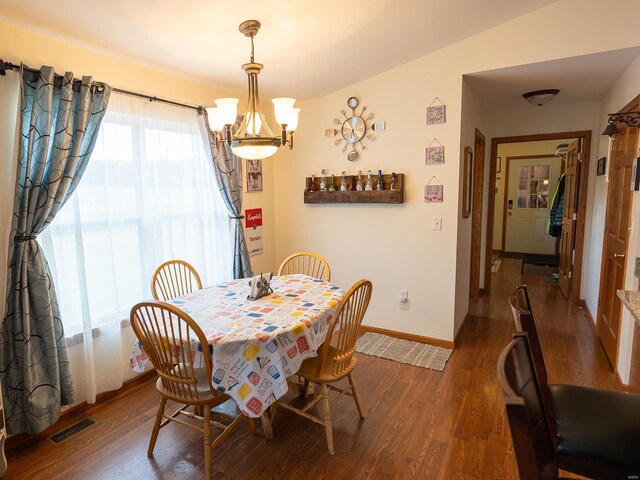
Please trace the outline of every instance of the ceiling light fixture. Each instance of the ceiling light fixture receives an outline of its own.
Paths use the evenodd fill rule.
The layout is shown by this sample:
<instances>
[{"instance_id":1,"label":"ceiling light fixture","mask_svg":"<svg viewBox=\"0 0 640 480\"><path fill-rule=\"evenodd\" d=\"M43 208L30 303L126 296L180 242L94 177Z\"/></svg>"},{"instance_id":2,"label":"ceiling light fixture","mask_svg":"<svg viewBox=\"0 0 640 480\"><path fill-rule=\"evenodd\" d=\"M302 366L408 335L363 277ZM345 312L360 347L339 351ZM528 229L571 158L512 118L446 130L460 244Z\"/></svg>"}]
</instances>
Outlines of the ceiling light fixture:
<instances>
[{"instance_id":1,"label":"ceiling light fixture","mask_svg":"<svg viewBox=\"0 0 640 480\"><path fill-rule=\"evenodd\" d=\"M262 159L275 154L279 147L287 144L293 149L293 134L297 127L300 108L294 108L295 98L273 98L276 122L282 127L280 136L275 135L261 110L258 85L258 76L264 65L254 62L254 37L258 32L261 25L258 20L248 20L240 24L239 31L251 39L251 51L250 62L243 65L242 69L248 74L248 101L246 113L241 117L237 119L237 112L238 98L220 98L215 100L216 107L207 108L210 128L216 135L216 141L226 140L235 155L248 159Z\"/></svg>"},{"instance_id":2,"label":"ceiling light fixture","mask_svg":"<svg viewBox=\"0 0 640 480\"><path fill-rule=\"evenodd\" d=\"M540 90L528 92L523 94L523 98L533 105L541 106L549 102L554 99L556 95L561 91L557 89L546 89L544 90Z\"/></svg>"},{"instance_id":3,"label":"ceiling light fixture","mask_svg":"<svg viewBox=\"0 0 640 480\"><path fill-rule=\"evenodd\" d=\"M602 135L612 136L620 132L616 125L615 126L616 122L623 123L631 127L640 127L640 112L632 111L633 112L616 113L612 114L608 114L608 125Z\"/></svg>"}]
</instances>

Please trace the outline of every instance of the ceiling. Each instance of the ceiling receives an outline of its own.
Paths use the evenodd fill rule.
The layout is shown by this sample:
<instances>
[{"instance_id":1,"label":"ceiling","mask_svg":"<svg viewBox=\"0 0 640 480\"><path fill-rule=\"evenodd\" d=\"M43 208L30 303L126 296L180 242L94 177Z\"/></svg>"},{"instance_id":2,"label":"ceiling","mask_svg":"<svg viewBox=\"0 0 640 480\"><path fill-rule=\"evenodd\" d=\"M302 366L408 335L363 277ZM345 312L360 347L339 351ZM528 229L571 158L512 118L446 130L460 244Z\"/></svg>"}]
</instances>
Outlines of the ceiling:
<instances>
[{"instance_id":1,"label":"ceiling","mask_svg":"<svg viewBox=\"0 0 640 480\"><path fill-rule=\"evenodd\" d=\"M616 80L640 53L640 47L623 49L551 61L537 63L471 74L467 76L473 89L485 105L495 108L516 108L526 104L521 94L529 91L556 88L560 90L558 96L551 101L555 104L600 101Z\"/></svg>"},{"instance_id":2,"label":"ceiling","mask_svg":"<svg viewBox=\"0 0 640 480\"><path fill-rule=\"evenodd\" d=\"M285 95L303 99L321 96L377 74L552 3L557 0L327 0L312 2L308 0L242 0L229 3L209 0L190 0L186 2L171 0L114 0L99 2L72 0L1 0L0 17L89 46L107 50L141 63L175 71L207 83L234 90L246 89L246 77L240 67L249 60L250 41L237 30L242 21L254 18L261 21L262 28L255 40L255 60L266 65L260 77L261 88L272 95Z\"/></svg>"}]
</instances>

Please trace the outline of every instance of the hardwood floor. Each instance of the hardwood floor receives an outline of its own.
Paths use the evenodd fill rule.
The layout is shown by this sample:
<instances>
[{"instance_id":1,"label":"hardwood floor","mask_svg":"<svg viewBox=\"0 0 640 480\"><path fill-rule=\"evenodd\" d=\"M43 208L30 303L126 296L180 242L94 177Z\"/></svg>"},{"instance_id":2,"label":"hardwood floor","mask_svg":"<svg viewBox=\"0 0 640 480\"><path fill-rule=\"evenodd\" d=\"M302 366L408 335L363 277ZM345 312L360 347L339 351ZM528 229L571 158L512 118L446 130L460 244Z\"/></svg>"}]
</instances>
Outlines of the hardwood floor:
<instances>
[{"instance_id":1,"label":"hardwood floor","mask_svg":"<svg viewBox=\"0 0 640 480\"><path fill-rule=\"evenodd\" d=\"M354 376L368 416L361 423L352 399L344 396L334 407L333 419L336 456L328 455L323 428L282 409L277 411L274 424L274 440L268 441L260 434L252 436L244 422L213 451L214 479L250 479L517 479L518 475L496 371L497 358L514 330L507 299L516 284L528 283L551 383L572 383L616 390L617 385L613 372L584 310L564 302L556 285L545 283L542 269L530 268L520 277L520 260L506 258L494 278L492 294L472 300L471 313L458 336L456 349L442 373L359 354ZM178 425L170 425L161 430L153 458L147 458L146 452L158 398L152 380L148 380L99 404L65 415L48 435L88 415L99 423L58 446L53 446L41 435L7 450L9 467L5 479L73 480L78 479L198 479L203 477L203 455L200 435Z\"/></svg>"}]
</instances>

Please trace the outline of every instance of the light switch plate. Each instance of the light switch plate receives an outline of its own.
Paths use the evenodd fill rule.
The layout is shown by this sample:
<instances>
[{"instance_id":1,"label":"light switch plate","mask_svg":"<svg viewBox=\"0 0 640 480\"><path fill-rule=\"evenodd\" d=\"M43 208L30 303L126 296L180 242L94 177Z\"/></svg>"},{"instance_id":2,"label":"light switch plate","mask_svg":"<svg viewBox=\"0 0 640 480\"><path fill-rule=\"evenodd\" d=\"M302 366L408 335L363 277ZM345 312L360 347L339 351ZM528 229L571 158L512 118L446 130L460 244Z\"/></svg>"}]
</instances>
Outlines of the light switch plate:
<instances>
[{"instance_id":1,"label":"light switch plate","mask_svg":"<svg viewBox=\"0 0 640 480\"><path fill-rule=\"evenodd\" d=\"M442 229L442 217L433 217L432 220L432 230L437 231L441 231Z\"/></svg>"}]
</instances>

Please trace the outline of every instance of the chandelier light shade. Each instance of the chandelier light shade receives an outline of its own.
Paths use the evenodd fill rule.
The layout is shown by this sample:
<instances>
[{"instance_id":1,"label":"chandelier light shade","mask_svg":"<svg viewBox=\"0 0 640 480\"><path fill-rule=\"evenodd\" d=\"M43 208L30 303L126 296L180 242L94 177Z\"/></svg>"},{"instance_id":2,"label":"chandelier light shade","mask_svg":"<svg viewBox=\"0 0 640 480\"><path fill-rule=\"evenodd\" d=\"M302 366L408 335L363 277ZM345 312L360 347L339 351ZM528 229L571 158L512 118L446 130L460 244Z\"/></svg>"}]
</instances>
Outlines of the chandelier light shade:
<instances>
[{"instance_id":1,"label":"chandelier light shade","mask_svg":"<svg viewBox=\"0 0 640 480\"><path fill-rule=\"evenodd\" d=\"M262 159L274 155L280 146L288 145L293 149L293 133L297 127L300 108L294 108L295 99L286 97L274 98L273 102L275 118L280 127L280 135L275 135L261 109L259 95L258 76L264 65L254 62L254 43L253 39L261 26L258 20L247 20L239 26L239 31L251 39L251 51L250 62L243 65L242 68L248 76L248 98L246 112L241 116L242 120L237 124L237 117L238 99L232 98L221 98L215 100L216 107L206 108L211 130L215 133L217 141L226 140L235 155L248 159Z\"/></svg>"},{"instance_id":2,"label":"chandelier light shade","mask_svg":"<svg viewBox=\"0 0 640 480\"><path fill-rule=\"evenodd\" d=\"M561 90L555 89L547 89L543 90L538 90L529 92L522 94L523 98L533 105L541 106L549 102L555 98L560 91Z\"/></svg>"}]
</instances>

